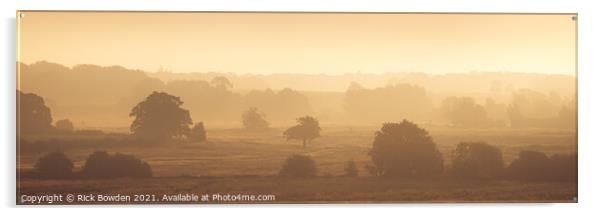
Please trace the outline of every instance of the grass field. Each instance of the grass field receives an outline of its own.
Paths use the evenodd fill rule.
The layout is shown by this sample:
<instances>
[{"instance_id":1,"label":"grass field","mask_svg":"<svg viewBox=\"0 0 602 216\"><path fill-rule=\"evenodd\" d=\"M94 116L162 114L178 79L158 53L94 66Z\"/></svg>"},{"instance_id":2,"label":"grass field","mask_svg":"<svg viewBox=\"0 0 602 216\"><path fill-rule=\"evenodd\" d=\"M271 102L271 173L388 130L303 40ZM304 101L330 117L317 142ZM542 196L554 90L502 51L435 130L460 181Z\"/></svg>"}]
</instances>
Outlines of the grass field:
<instances>
[{"instance_id":1,"label":"grass field","mask_svg":"<svg viewBox=\"0 0 602 216\"><path fill-rule=\"evenodd\" d=\"M282 127L262 132L250 132L240 129L230 129L208 130L208 142L194 143L177 143L157 145L131 144L126 141L116 144L88 143L84 142L53 146L33 146L21 148L18 157L19 170L30 170L39 157L54 149L61 149L74 161L76 170L80 168L89 154L96 150L133 154L149 163L156 177L151 179L83 180L51 180L19 179L18 190L22 194L39 194L53 191L62 193L71 192L122 193L232 193L275 194L278 202L314 202L329 201L344 202L348 201L367 202L407 202L422 201L445 202L462 201L471 202L508 201L559 201L572 202L577 193L577 182L565 183L544 182L537 183L498 181L493 182L419 181L404 181L386 180L370 177L363 166L371 161L368 154L376 128L324 127L320 138L316 139L304 149L299 141L286 141L282 136ZM437 144L447 164L454 146L461 141L484 141L501 148L506 164L516 158L520 150L536 150L549 154L577 152L576 133L568 131L556 131L533 129L461 129L426 126ZM308 179L286 179L275 177L286 158L295 153L310 154L316 162L319 177ZM52 139L63 140L132 139L125 135L85 136L63 136ZM344 164L351 159L358 164L360 178L342 178ZM30 139L50 139L47 137L34 137Z\"/></svg>"}]
</instances>

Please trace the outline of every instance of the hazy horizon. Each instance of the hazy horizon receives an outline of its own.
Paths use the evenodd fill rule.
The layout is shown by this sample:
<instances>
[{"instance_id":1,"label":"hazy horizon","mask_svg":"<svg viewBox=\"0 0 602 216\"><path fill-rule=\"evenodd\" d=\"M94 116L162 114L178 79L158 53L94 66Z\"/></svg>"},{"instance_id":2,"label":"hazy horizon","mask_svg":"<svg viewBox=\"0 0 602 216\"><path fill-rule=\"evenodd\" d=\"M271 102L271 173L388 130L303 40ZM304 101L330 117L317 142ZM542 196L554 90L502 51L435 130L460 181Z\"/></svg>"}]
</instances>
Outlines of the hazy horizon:
<instances>
[{"instance_id":1,"label":"hazy horizon","mask_svg":"<svg viewBox=\"0 0 602 216\"><path fill-rule=\"evenodd\" d=\"M433 73L417 71L404 71L376 72L370 73L359 71L336 74L320 73L289 73L285 72L268 74L254 73L241 73L230 71L192 71L186 72L174 71L169 68L161 67L155 70L146 70L142 68L132 67L128 67L116 64L109 64L81 63L71 65L60 62L56 62L44 60L37 60L39 61L26 62L18 61L17 64L22 63L28 65L43 62L58 64L71 68L82 65L93 65L103 67L122 67L128 70L138 70L151 75L164 73L179 74L200 74L215 73L219 74L240 76L251 75L265 76L274 75L311 75L334 76L357 75L373 75L377 76L393 74L415 74L438 75L444 75L481 74L494 73L525 74L550 75L558 75L576 77L576 73L570 74L542 73L534 73L515 71L478 71L474 70L470 71L446 72L440 73Z\"/></svg>"},{"instance_id":2,"label":"hazy horizon","mask_svg":"<svg viewBox=\"0 0 602 216\"><path fill-rule=\"evenodd\" d=\"M29 64L39 61L55 62L71 67L79 64L114 65L156 73L160 68L175 73L211 72L232 73L237 75L252 74L322 74L326 75L408 73L444 74L494 71L499 72L575 75L576 26L570 14L549 15L507 14L361 14L297 13L154 13L150 12L130 13L108 12L25 12L25 17L19 19L19 43L18 62Z\"/></svg>"}]
</instances>

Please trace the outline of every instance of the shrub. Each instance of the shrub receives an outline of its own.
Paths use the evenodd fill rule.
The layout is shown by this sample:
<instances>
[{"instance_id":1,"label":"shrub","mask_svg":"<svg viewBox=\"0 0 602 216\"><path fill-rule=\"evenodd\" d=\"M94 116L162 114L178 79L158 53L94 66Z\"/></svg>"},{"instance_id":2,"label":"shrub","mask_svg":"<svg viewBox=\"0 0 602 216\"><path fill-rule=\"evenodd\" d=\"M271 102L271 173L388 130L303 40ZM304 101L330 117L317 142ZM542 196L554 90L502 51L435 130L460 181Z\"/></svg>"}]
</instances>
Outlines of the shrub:
<instances>
[{"instance_id":1,"label":"shrub","mask_svg":"<svg viewBox=\"0 0 602 216\"><path fill-rule=\"evenodd\" d=\"M117 178L121 177L142 178L152 177L152 171L150 166L145 162L131 155L122 154L118 153L111 155L104 151L96 151L88 157L82 170L82 176L89 178Z\"/></svg>"},{"instance_id":2,"label":"shrub","mask_svg":"<svg viewBox=\"0 0 602 216\"><path fill-rule=\"evenodd\" d=\"M377 132L373 143L373 147L369 153L375 166L376 176L382 176L409 178L420 178L433 177L440 174L443 170L443 160L440 152L428 132L409 121L405 120L400 123L384 123L381 130Z\"/></svg>"},{"instance_id":3,"label":"shrub","mask_svg":"<svg viewBox=\"0 0 602 216\"><path fill-rule=\"evenodd\" d=\"M550 162L549 158L542 152L530 151L521 151L518 158L512 162L508 168L508 177L512 179L521 180L547 180L549 176L549 172Z\"/></svg>"},{"instance_id":4,"label":"shrub","mask_svg":"<svg viewBox=\"0 0 602 216\"><path fill-rule=\"evenodd\" d=\"M280 176L291 177L312 177L316 175L317 171L314 160L310 156L300 155L295 154L287 158L279 173Z\"/></svg>"},{"instance_id":5,"label":"shrub","mask_svg":"<svg viewBox=\"0 0 602 216\"><path fill-rule=\"evenodd\" d=\"M38 160L34 167L34 173L38 176L42 178L67 178L72 177L73 162L61 151L52 152L47 154Z\"/></svg>"},{"instance_id":6,"label":"shrub","mask_svg":"<svg viewBox=\"0 0 602 216\"><path fill-rule=\"evenodd\" d=\"M517 159L513 161L507 169L507 178L518 180L535 181L577 181L577 154L571 154L565 155L557 154L547 157L544 153L532 151L522 151Z\"/></svg>"},{"instance_id":7,"label":"shrub","mask_svg":"<svg viewBox=\"0 0 602 216\"><path fill-rule=\"evenodd\" d=\"M502 173L504 167L501 150L498 148L489 144L476 142L477 143L459 143L452 154L452 163L450 172L455 177L469 179L491 179L499 177Z\"/></svg>"}]
</instances>

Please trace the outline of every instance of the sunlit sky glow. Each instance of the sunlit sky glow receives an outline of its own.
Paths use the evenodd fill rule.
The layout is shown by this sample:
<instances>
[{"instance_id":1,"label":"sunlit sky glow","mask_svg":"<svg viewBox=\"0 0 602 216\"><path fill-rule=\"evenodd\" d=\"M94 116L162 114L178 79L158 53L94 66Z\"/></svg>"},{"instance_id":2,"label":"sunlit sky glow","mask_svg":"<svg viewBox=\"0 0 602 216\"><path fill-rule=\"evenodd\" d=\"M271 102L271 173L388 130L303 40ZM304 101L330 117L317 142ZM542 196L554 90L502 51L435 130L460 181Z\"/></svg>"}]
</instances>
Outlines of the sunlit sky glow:
<instances>
[{"instance_id":1,"label":"sunlit sky glow","mask_svg":"<svg viewBox=\"0 0 602 216\"><path fill-rule=\"evenodd\" d=\"M437 74L454 72L493 71L562 74L575 74L576 24L569 14L547 15L485 14L327 14L305 13L165 13L131 12L25 12L25 16L19 19L19 62L30 63L43 60L71 66L79 64L117 65L154 72L163 67L175 72L206 72L211 71L266 74L281 73L338 74L349 73L424 72Z\"/></svg>"}]
</instances>

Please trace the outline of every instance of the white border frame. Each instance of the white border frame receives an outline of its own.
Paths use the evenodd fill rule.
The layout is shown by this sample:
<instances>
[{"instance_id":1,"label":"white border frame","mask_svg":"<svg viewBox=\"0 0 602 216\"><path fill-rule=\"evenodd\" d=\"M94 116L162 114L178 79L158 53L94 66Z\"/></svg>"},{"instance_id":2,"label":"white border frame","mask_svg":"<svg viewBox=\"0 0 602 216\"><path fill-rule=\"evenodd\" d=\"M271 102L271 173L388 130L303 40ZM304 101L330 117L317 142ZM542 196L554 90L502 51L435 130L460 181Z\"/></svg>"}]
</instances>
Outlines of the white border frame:
<instances>
[{"instance_id":1,"label":"white border frame","mask_svg":"<svg viewBox=\"0 0 602 216\"><path fill-rule=\"evenodd\" d=\"M307 0L302 1L286 0L235 0L231 1L141 0L90 0L86 1L68 0L49 0L43 1L23 0L15 1L10 0L1 2L2 22L2 40L4 50L0 52L3 72L2 102L0 118L4 120L0 133L6 142L2 142L4 156L1 168L3 193L0 197L0 205L10 208L5 214L15 215L24 213L39 215L53 213L59 214L72 213L91 215L120 214L137 214L150 213L150 215L199 214L221 214L226 213L247 214L251 213L307 215L309 213L367 215L393 210L397 213L412 215L436 214L443 215L455 214L468 215L477 214L498 215L518 214L533 215L541 214L552 215L576 215L599 214L601 206L599 197L602 181L600 169L597 165L602 164L602 140L599 135L602 108L598 92L602 92L600 85L602 69L599 64L601 60L600 47L602 13L595 1L563 1L557 0L537 1L497 0L493 1L445 0L402 1L370 0L335 0L331 1ZM16 87L15 50L15 17L17 9L24 10L104 10L157 11L290 11L317 12L476 12L521 13L579 13L578 53L579 133L579 204L444 204L348 205L236 205L221 206L187 205L155 206L151 208L144 206L102 206L100 210L89 211L96 206L28 207L15 207L15 91Z\"/></svg>"}]
</instances>

